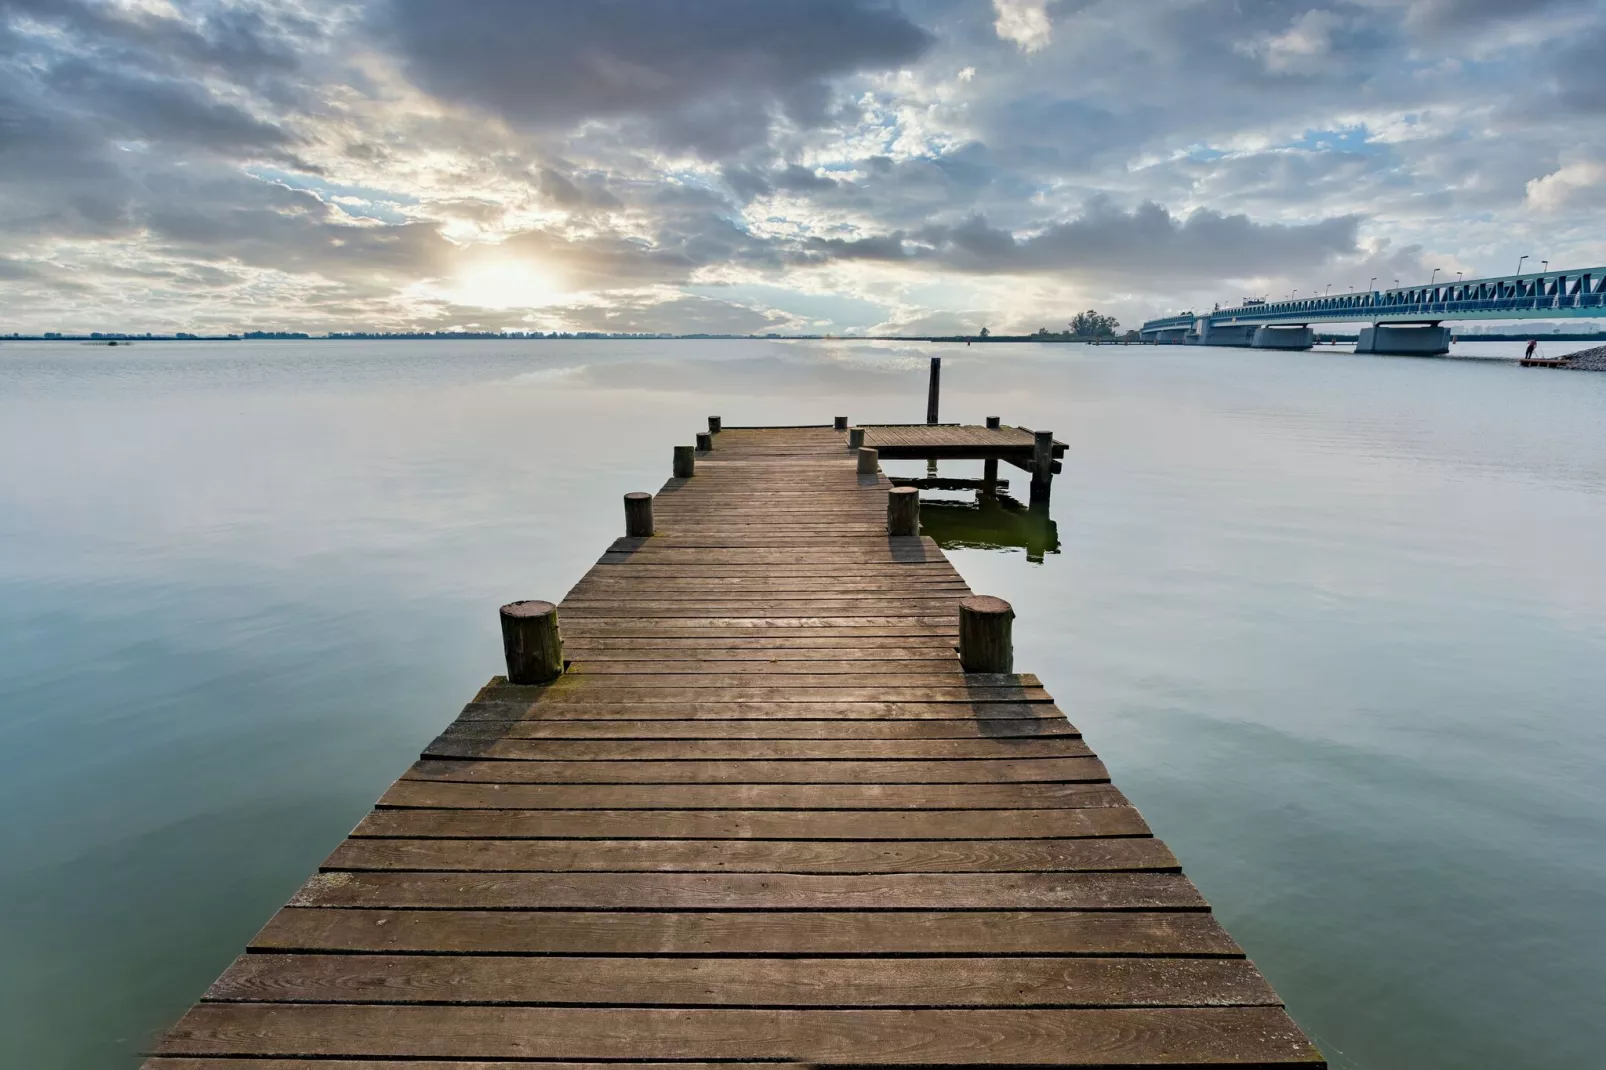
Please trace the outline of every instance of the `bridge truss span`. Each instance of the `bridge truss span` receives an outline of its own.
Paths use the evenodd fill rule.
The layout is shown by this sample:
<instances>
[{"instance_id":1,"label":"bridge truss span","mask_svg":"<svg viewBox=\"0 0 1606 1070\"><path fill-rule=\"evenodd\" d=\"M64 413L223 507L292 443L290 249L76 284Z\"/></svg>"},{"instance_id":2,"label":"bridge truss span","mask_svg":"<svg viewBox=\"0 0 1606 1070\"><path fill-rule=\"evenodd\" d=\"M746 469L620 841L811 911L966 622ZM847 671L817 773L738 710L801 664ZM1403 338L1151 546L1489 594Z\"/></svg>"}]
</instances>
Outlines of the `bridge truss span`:
<instances>
[{"instance_id":1,"label":"bridge truss span","mask_svg":"<svg viewBox=\"0 0 1606 1070\"><path fill-rule=\"evenodd\" d=\"M1141 336L1160 341L1198 341L1223 328L1275 325L1303 326L1324 322L1368 322L1374 324L1437 324L1449 320L1606 317L1606 266L1479 279L1433 282L1427 285L1319 296L1274 302L1248 301L1233 308L1218 308L1206 314L1187 313L1149 320L1140 329Z\"/></svg>"}]
</instances>

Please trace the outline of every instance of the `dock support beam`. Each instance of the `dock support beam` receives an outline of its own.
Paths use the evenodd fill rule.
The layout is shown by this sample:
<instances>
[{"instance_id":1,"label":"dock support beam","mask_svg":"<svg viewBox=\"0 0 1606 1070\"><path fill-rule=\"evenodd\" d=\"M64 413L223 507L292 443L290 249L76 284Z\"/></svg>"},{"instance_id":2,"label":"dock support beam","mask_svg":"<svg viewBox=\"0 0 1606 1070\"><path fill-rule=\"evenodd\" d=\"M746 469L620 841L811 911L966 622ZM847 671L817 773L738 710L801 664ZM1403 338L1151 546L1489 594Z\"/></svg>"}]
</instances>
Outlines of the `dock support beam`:
<instances>
[{"instance_id":1,"label":"dock support beam","mask_svg":"<svg viewBox=\"0 0 1606 1070\"><path fill-rule=\"evenodd\" d=\"M695 448L691 446L674 446L673 475L677 478L692 478L695 470Z\"/></svg>"},{"instance_id":2,"label":"dock support beam","mask_svg":"<svg viewBox=\"0 0 1606 1070\"><path fill-rule=\"evenodd\" d=\"M996 496L998 492L998 460L994 458L988 458L983 460L983 472L981 493L990 496Z\"/></svg>"},{"instance_id":3,"label":"dock support beam","mask_svg":"<svg viewBox=\"0 0 1606 1070\"><path fill-rule=\"evenodd\" d=\"M913 487L894 487L888 493L888 534L892 536L917 536L919 532L919 518L920 502L918 489Z\"/></svg>"},{"instance_id":4,"label":"dock support beam","mask_svg":"<svg viewBox=\"0 0 1606 1070\"><path fill-rule=\"evenodd\" d=\"M1015 614L1007 601L991 596L971 596L959 601L959 652L962 669L967 673L1013 673L1012 622Z\"/></svg>"},{"instance_id":5,"label":"dock support beam","mask_svg":"<svg viewBox=\"0 0 1606 1070\"><path fill-rule=\"evenodd\" d=\"M879 458L877 449L871 448L861 448L857 452L857 473L862 474L876 474L878 470Z\"/></svg>"},{"instance_id":6,"label":"dock support beam","mask_svg":"<svg viewBox=\"0 0 1606 1070\"><path fill-rule=\"evenodd\" d=\"M930 366L926 424L938 424L941 365L941 357L931 357Z\"/></svg>"},{"instance_id":7,"label":"dock support beam","mask_svg":"<svg viewBox=\"0 0 1606 1070\"><path fill-rule=\"evenodd\" d=\"M560 677L564 670L563 649L556 606L550 602L526 599L501 606L500 614L508 681L514 684L543 684Z\"/></svg>"},{"instance_id":8,"label":"dock support beam","mask_svg":"<svg viewBox=\"0 0 1606 1070\"><path fill-rule=\"evenodd\" d=\"M1034 431L1034 449L1030 495L1030 503L1035 504L1049 502L1054 461L1053 454L1054 440L1052 431Z\"/></svg>"},{"instance_id":9,"label":"dock support beam","mask_svg":"<svg viewBox=\"0 0 1606 1070\"><path fill-rule=\"evenodd\" d=\"M655 533L653 514L653 495L643 492L632 492L624 495L626 537L650 537Z\"/></svg>"}]
</instances>

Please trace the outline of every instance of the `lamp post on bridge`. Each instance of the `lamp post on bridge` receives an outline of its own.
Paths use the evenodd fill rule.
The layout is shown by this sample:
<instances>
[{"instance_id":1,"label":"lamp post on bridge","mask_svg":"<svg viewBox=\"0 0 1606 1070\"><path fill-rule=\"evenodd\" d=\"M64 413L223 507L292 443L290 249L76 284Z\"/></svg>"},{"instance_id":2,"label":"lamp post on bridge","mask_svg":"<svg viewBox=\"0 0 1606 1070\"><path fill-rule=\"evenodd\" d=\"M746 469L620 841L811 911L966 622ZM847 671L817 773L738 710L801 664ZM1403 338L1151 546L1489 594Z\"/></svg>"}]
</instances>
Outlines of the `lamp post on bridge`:
<instances>
[{"instance_id":1,"label":"lamp post on bridge","mask_svg":"<svg viewBox=\"0 0 1606 1070\"><path fill-rule=\"evenodd\" d=\"M1548 260L1542 260L1542 273L1548 272Z\"/></svg>"},{"instance_id":2,"label":"lamp post on bridge","mask_svg":"<svg viewBox=\"0 0 1606 1070\"><path fill-rule=\"evenodd\" d=\"M1523 262L1527 259L1530 258L1528 254L1525 254L1521 256L1520 255L1517 267L1516 274L1520 276Z\"/></svg>"},{"instance_id":3,"label":"lamp post on bridge","mask_svg":"<svg viewBox=\"0 0 1606 1070\"><path fill-rule=\"evenodd\" d=\"M1377 281L1377 277L1375 276L1369 280L1368 286L1369 292L1375 288L1375 282Z\"/></svg>"},{"instance_id":4,"label":"lamp post on bridge","mask_svg":"<svg viewBox=\"0 0 1606 1070\"><path fill-rule=\"evenodd\" d=\"M1430 288L1435 284L1436 280L1436 276L1438 272L1443 269L1435 268L1432 273L1430 277Z\"/></svg>"}]
</instances>

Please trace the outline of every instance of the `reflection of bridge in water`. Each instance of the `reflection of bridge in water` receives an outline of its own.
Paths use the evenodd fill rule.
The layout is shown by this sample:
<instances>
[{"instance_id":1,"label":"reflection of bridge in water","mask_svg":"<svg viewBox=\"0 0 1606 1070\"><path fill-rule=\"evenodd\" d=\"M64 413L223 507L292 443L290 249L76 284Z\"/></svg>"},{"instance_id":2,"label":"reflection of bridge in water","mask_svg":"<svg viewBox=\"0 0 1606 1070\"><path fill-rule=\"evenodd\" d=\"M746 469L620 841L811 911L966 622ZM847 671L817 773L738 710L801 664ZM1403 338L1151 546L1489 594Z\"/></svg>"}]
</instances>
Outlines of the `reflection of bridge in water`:
<instances>
[{"instance_id":1,"label":"reflection of bridge in water","mask_svg":"<svg viewBox=\"0 0 1606 1070\"><path fill-rule=\"evenodd\" d=\"M1437 356L1449 351L1450 333L1445 321L1573 318L1582 317L1606 318L1606 266L1480 279L1432 282L1428 285L1321 296L1273 302L1250 300L1234 308L1218 309L1203 315L1188 313L1146 321L1139 330L1142 338L1158 342L1279 349L1309 349L1314 341L1313 323L1364 322L1355 352Z\"/></svg>"}]
</instances>

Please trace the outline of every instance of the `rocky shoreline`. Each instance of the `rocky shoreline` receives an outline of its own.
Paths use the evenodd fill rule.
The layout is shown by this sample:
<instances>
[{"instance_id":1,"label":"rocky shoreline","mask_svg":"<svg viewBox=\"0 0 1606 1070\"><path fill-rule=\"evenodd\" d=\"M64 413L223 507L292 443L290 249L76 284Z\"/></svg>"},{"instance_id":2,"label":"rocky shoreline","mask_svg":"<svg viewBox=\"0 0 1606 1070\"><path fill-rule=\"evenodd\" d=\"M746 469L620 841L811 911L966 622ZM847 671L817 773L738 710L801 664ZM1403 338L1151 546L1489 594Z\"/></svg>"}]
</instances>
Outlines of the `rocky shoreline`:
<instances>
[{"instance_id":1,"label":"rocky shoreline","mask_svg":"<svg viewBox=\"0 0 1606 1070\"><path fill-rule=\"evenodd\" d=\"M1564 367L1575 370L1600 371L1606 371L1606 344L1589 349L1564 354L1564 358L1569 362Z\"/></svg>"}]
</instances>

